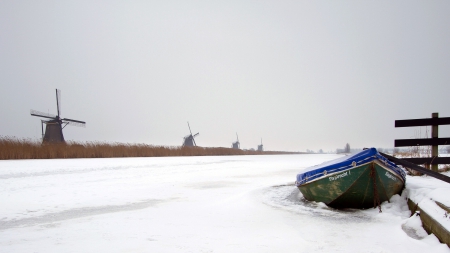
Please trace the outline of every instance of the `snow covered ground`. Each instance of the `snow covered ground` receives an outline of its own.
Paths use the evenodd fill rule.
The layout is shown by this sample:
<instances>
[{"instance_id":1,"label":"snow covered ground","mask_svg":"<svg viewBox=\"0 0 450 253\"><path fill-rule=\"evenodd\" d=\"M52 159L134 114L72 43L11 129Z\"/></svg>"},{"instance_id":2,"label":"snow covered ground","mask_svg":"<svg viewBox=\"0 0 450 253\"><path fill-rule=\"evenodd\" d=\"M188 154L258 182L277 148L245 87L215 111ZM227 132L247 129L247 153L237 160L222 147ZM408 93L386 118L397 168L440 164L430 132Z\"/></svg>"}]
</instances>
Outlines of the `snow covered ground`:
<instances>
[{"instance_id":1,"label":"snow covered ground","mask_svg":"<svg viewBox=\"0 0 450 253\"><path fill-rule=\"evenodd\" d=\"M328 155L293 155L202 157L142 158L41 160L0 161L0 252L450 252L446 245L440 243L434 235L429 235L422 229L419 217L411 216L406 204L406 195L421 202L433 195L445 202L445 193L450 193L450 188L431 178L407 178L412 185L400 196L394 196L389 203L383 203L381 214L378 209L337 211L319 203L312 203L305 200L293 184L297 173L308 167L340 156Z\"/></svg>"}]
</instances>

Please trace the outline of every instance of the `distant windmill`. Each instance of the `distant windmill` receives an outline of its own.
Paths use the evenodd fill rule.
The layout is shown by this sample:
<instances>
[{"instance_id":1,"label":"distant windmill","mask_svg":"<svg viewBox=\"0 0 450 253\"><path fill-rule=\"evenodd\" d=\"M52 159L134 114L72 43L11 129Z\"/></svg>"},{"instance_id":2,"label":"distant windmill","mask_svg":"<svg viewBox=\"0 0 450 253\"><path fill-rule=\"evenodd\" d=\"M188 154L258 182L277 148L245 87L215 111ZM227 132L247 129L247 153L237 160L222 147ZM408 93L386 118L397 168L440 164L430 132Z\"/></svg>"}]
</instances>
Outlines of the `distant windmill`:
<instances>
[{"instance_id":1,"label":"distant windmill","mask_svg":"<svg viewBox=\"0 0 450 253\"><path fill-rule=\"evenodd\" d=\"M264 151L263 150L262 137L261 139L261 143L262 144L258 145L258 149L256 150L260 151Z\"/></svg>"},{"instance_id":2,"label":"distant windmill","mask_svg":"<svg viewBox=\"0 0 450 253\"><path fill-rule=\"evenodd\" d=\"M237 141L232 143L232 148L235 149L240 149L240 144L237 133L236 132L237 140Z\"/></svg>"},{"instance_id":3,"label":"distant windmill","mask_svg":"<svg viewBox=\"0 0 450 253\"><path fill-rule=\"evenodd\" d=\"M195 142L194 137L195 137L200 134L198 133L197 133L194 135L193 136L190 128L189 122L188 121L189 132L190 130L190 135L185 136L184 139L182 146L185 147L190 147L197 146Z\"/></svg>"},{"instance_id":4,"label":"distant windmill","mask_svg":"<svg viewBox=\"0 0 450 253\"><path fill-rule=\"evenodd\" d=\"M65 118L60 118L60 112L61 94L60 90L56 89L57 114L57 115L50 114L37 111L33 110L30 110L30 115L45 118L50 120L41 120L41 124L42 138L43 142L52 143L63 143L65 142L62 130L65 126L69 125L76 126L85 127L86 122ZM45 135L44 131L43 124L46 124Z\"/></svg>"}]
</instances>

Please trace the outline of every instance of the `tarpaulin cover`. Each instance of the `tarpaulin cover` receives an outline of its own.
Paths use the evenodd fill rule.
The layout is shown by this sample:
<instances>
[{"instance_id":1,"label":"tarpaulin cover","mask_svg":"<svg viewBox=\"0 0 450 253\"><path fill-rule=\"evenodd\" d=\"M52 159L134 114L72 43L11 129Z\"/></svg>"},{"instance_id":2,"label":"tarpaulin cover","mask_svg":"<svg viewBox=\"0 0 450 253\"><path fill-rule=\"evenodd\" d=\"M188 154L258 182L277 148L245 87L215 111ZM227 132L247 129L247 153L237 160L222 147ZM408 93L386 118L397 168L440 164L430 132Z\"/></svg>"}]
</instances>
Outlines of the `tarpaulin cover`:
<instances>
[{"instance_id":1,"label":"tarpaulin cover","mask_svg":"<svg viewBox=\"0 0 450 253\"><path fill-rule=\"evenodd\" d=\"M321 177L323 177L331 173L333 173L347 170L359 165L367 163L374 160L379 160L387 167L397 174L402 177L403 181L405 181L405 172L394 163L393 163L386 158L379 154L375 148L370 148L355 154L337 159L321 164L307 168L304 172L297 175L297 179L296 184L298 186Z\"/></svg>"}]
</instances>

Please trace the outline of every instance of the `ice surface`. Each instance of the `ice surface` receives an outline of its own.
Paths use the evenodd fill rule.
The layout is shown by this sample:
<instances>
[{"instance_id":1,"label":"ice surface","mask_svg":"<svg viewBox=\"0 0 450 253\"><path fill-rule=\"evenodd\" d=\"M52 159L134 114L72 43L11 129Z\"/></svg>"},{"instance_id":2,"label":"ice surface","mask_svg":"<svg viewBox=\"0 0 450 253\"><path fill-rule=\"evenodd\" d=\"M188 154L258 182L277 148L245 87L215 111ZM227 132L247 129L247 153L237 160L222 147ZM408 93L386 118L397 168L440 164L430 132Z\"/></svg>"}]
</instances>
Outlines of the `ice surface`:
<instances>
[{"instance_id":1,"label":"ice surface","mask_svg":"<svg viewBox=\"0 0 450 253\"><path fill-rule=\"evenodd\" d=\"M411 180L411 185L402 196L395 195L389 202L382 203L383 212L379 214L378 209L358 210L335 210L321 203L306 201L294 185L296 175L307 167L340 157L336 155L274 155L263 156L191 157L37 160L0 161L0 252L450 252L449 248L431 235L424 234L416 217L411 217L406 204L406 196L428 199L430 195L423 187L431 191L433 182L426 186L430 178L419 178ZM438 199L443 192L434 192Z\"/></svg>"}]
</instances>

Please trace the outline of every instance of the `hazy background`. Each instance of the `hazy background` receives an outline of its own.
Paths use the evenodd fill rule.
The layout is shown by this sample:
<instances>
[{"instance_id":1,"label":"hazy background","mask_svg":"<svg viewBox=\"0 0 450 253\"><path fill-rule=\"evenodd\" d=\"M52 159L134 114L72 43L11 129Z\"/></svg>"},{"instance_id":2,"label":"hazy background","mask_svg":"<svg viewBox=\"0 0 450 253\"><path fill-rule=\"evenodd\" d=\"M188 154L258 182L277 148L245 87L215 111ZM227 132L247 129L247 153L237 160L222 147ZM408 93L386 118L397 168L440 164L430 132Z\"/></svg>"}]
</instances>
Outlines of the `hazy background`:
<instances>
[{"instance_id":1,"label":"hazy background","mask_svg":"<svg viewBox=\"0 0 450 253\"><path fill-rule=\"evenodd\" d=\"M350 143L351 147L393 147L394 139L417 137L425 134L425 127L394 129L394 119L429 118L432 112L439 112L441 117L450 117L450 1L167 1L0 1L0 135L41 138L40 119L29 115L30 109L56 114L55 87L62 91L62 117L86 121L87 128L65 127L65 140L143 143L159 145L180 145L188 130L188 120L194 133L201 132L196 141L199 146L231 146L238 132L242 148L256 148L262 136L265 150L282 150L303 151L307 149L331 151ZM449 126L440 126L440 137L450 137Z\"/></svg>"}]
</instances>

